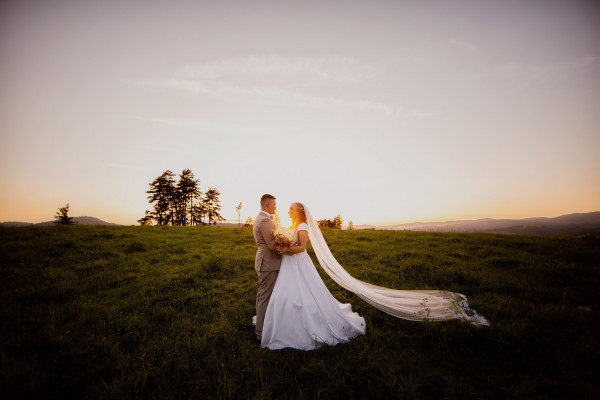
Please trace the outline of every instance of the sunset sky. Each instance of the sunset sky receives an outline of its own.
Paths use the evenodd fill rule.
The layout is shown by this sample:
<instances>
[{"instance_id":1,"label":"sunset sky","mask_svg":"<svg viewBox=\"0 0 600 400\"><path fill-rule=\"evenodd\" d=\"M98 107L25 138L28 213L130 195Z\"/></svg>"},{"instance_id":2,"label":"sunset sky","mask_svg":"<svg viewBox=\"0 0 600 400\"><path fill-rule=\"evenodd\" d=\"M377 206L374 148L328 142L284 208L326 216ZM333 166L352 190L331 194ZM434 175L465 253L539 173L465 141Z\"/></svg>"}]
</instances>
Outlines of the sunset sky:
<instances>
[{"instance_id":1,"label":"sunset sky","mask_svg":"<svg viewBox=\"0 0 600 400\"><path fill-rule=\"evenodd\" d=\"M0 3L0 221L50 221L59 207L71 203L71 216L89 215L120 224L134 224L151 207L146 200L149 183L168 168L178 174L186 167L194 172L203 192L211 185L221 190L222 216L233 220L238 202L243 202L242 219L258 214L261 194L275 194L282 215L293 200L306 203L316 219L340 215L356 224L383 224L485 218L551 217L574 212L600 211L600 1L491 1L479 0L427 1L231 1L19 0Z\"/></svg>"}]
</instances>

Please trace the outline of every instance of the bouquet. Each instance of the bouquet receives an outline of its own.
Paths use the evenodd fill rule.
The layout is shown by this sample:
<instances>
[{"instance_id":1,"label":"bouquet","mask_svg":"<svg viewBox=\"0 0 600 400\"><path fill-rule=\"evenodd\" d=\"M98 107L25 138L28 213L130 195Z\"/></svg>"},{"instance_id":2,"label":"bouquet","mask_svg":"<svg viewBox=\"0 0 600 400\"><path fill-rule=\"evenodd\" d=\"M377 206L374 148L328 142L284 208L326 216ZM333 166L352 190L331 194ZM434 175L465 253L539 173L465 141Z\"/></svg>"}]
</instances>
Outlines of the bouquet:
<instances>
[{"instance_id":1,"label":"bouquet","mask_svg":"<svg viewBox=\"0 0 600 400\"><path fill-rule=\"evenodd\" d=\"M295 237L295 232L292 230L280 227L277 227L273 232L274 240L275 238L276 247L280 248L285 247L290 247L294 241ZM274 255L279 256L279 253L275 250Z\"/></svg>"}]
</instances>

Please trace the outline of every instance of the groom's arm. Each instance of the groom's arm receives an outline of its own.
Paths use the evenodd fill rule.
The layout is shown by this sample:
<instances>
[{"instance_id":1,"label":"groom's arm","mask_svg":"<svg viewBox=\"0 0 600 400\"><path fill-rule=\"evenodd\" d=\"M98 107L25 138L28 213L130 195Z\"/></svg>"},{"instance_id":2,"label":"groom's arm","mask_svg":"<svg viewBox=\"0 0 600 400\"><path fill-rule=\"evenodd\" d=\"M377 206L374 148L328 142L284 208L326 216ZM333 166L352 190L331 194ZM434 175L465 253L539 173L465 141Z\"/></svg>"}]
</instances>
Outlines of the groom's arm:
<instances>
[{"instance_id":1,"label":"groom's arm","mask_svg":"<svg viewBox=\"0 0 600 400\"><path fill-rule=\"evenodd\" d=\"M274 228L272 220L264 218L260 223L259 229L263 237L268 248L273 251L275 250L275 246L276 244L273 235Z\"/></svg>"}]
</instances>

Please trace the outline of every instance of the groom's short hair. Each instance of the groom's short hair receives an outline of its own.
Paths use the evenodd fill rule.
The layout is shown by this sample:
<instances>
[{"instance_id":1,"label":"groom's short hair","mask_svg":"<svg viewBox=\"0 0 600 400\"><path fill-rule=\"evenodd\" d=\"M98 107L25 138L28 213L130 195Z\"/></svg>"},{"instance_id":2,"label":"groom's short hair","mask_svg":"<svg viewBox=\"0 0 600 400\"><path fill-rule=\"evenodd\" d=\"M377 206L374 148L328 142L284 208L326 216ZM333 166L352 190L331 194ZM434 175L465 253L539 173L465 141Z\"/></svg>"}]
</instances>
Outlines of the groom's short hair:
<instances>
[{"instance_id":1,"label":"groom's short hair","mask_svg":"<svg viewBox=\"0 0 600 400\"><path fill-rule=\"evenodd\" d=\"M264 194L261 198L260 202L261 206L266 206L266 205L269 200L275 200L276 198L272 195L268 194Z\"/></svg>"}]
</instances>

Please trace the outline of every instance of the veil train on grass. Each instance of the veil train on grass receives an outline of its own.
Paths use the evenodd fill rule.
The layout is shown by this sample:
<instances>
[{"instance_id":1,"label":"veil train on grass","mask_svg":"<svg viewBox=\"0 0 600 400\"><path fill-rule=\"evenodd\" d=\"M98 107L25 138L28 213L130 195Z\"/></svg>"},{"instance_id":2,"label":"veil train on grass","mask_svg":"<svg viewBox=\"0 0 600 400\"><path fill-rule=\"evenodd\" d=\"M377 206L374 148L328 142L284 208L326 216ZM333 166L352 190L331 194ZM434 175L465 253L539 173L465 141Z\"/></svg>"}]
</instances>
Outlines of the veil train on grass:
<instances>
[{"instance_id":1,"label":"veil train on grass","mask_svg":"<svg viewBox=\"0 0 600 400\"><path fill-rule=\"evenodd\" d=\"M462 294L438 290L397 290L374 285L364 282L353 277L339 264L332 254L319 228L305 204L303 205L309 228L309 237L312 247L319 262L324 271L339 285L355 294L373 306L389 314L399 318L416 321L428 320L433 321L443 321L460 319L476 325L490 326L485 318L469 308L466 297Z\"/></svg>"}]
</instances>

